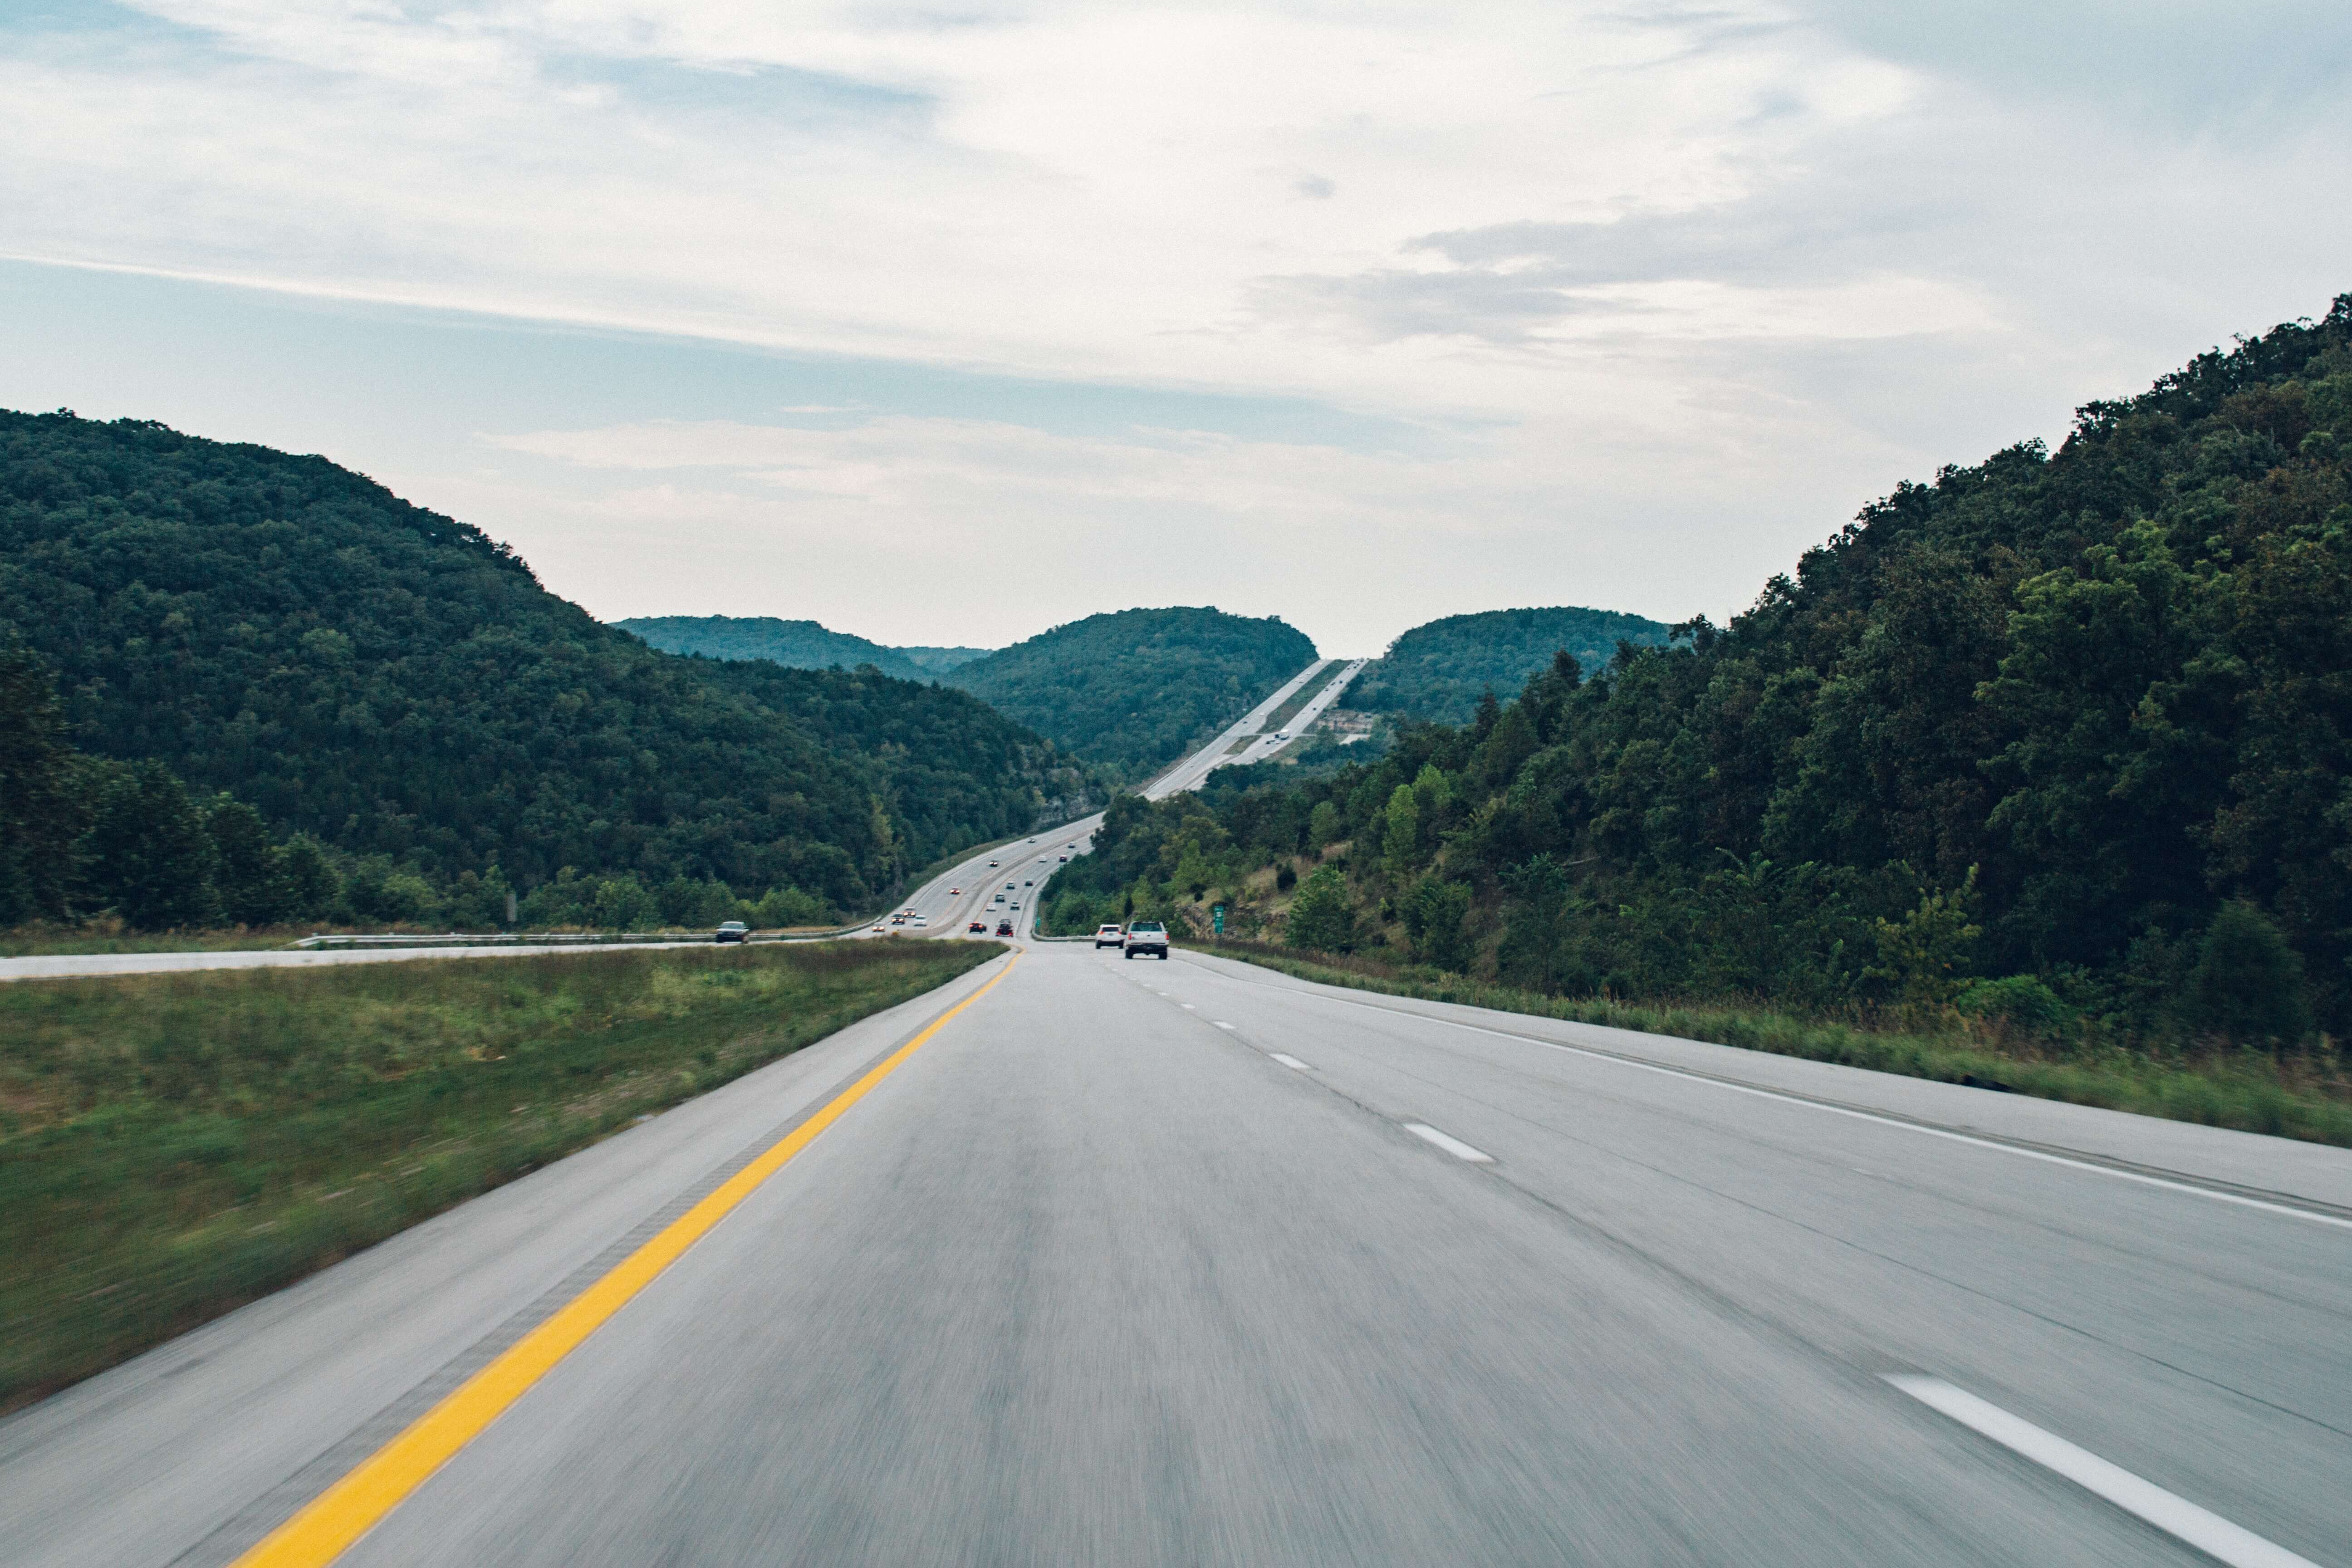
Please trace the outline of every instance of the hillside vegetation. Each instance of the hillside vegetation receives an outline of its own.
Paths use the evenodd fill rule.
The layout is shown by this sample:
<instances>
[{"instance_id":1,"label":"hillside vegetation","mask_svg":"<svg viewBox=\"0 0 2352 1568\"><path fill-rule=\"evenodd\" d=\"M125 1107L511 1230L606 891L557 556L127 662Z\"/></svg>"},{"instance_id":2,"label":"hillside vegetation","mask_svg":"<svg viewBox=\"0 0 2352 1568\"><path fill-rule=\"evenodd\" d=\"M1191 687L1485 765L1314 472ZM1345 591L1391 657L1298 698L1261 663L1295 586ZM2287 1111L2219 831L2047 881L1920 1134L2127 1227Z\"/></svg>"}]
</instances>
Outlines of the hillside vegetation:
<instances>
[{"instance_id":1,"label":"hillside vegetation","mask_svg":"<svg viewBox=\"0 0 2352 1568\"><path fill-rule=\"evenodd\" d=\"M1081 757L1108 765L1131 780L1144 780L1240 716L1317 658L1311 640L1277 618L1249 619L1208 608L1135 609L1090 616L954 668L943 678Z\"/></svg>"},{"instance_id":2,"label":"hillside vegetation","mask_svg":"<svg viewBox=\"0 0 2352 1568\"><path fill-rule=\"evenodd\" d=\"M854 670L868 664L884 675L914 681L933 679L932 672L900 651L853 635L832 631L814 621L714 616L637 617L610 623L665 652L723 660L762 659L793 668L821 669L834 668Z\"/></svg>"},{"instance_id":3,"label":"hillside vegetation","mask_svg":"<svg viewBox=\"0 0 2352 1568\"><path fill-rule=\"evenodd\" d=\"M2029 441L1875 502L1722 629L1697 620L1676 645L1624 650L1591 676L1567 655L1462 727L1406 726L1390 756L1294 787L1265 782L1158 806L1116 801L1093 865L1073 867L1046 894L1053 919L1072 927L1133 909L1180 915L1207 896L1234 905L1230 929L1325 952L1367 951L1550 996L1723 998L1808 1015L1964 1026L2045 1050L2177 1048L2225 1041L2328 1063L2352 1016L2352 295L2328 314L2199 358L2136 398L2087 405L2056 454Z\"/></svg>"},{"instance_id":4,"label":"hillside vegetation","mask_svg":"<svg viewBox=\"0 0 2352 1568\"><path fill-rule=\"evenodd\" d=\"M1445 617L1406 631L1360 675L1347 700L1350 707L1447 723L1466 722L1485 694L1512 694L1565 648L1588 673L1606 664L1622 640L1643 646L1666 643L1671 633L1665 625L1630 614L1587 608L1556 607L1501 610Z\"/></svg>"},{"instance_id":5,"label":"hillside vegetation","mask_svg":"<svg viewBox=\"0 0 2352 1568\"><path fill-rule=\"evenodd\" d=\"M0 861L0 921L119 910L133 924L173 926L230 917L241 886L279 916L324 914L323 900L363 919L495 920L509 889L525 894L525 919L631 921L680 908L689 919L775 889L796 912L855 910L936 857L1081 807L1088 781L1048 743L961 692L876 675L688 660L656 651L544 590L507 547L323 459L190 438L152 423L0 413L0 804L9 833Z\"/></svg>"}]
</instances>

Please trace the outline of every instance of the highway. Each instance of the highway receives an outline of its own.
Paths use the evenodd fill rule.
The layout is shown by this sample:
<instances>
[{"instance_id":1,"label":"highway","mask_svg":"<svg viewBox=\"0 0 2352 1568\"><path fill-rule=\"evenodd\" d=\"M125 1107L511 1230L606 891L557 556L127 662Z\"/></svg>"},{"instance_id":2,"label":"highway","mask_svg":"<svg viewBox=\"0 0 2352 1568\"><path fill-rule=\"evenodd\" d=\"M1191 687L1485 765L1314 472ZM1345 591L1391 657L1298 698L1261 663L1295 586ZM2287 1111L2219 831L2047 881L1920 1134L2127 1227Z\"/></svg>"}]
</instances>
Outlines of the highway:
<instances>
[{"instance_id":1,"label":"highway","mask_svg":"<svg viewBox=\"0 0 2352 1568\"><path fill-rule=\"evenodd\" d=\"M908 924L893 926L887 917L861 935L962 936L972 921L982 921L992 934L1000 921L1010 920L1017 932L1028 933L1034 921L1034 896L1066 857L1087 852L1102 816L1098 814L1038 835L972 854L947 871L931 878L904 900L896 912L911 915ZM1155 800L1197 787L1215 768L1265 759L1283 745L1270 731L1245 750L1236 750L1244 740L1259 737L1272 716L1318 674L1343 661L1318 658L1205 744L1152 779L1138 793ZM1302 733L1346 689L1369 660L1348 660L1286 726L1292 735Z\"/></svg>"},{"instance_id":2,"label":"highway","mask_svg":"<svg viewBox=\"0 0 2352 1568\"><path fill-rule=\"evenodd\" d=\"M962 934L968 922L985 914L992 932L999 918L1017 912L1016 928L1026 931L1033 893L1064 853L1082 852L1100 817L1097 814L1085 820L972 855L925 882L898 907L924 917L921 928L895 927L883 918L882 933L914 930L924 935ZM258 967L306 967L452 957L491 957L599 950L599 944L574 943L557 946L450 947L310 951L271 949L203 952L42 955L0 958L0 983L19 980ZM1195 786L1217 767L1239 760L1264 760L1255 752L1245 759L1231 754L1235 741L1258 734L1265 720L1316 674L1338 661L1319 658L1284 684L1234 724L1146 785L1140 793L1154 800ZM1368 661L1357 659L1325 687L1292 723L1294 734L1311 723ZM643 947L690 944L632 942L614 946ZM992 904L994 891L1007 891L1005 905ZM856 935L882 934L862 928Z\"/></svg>"},{"instance_id":3,"label":"highway","mask_svg":"<svg viewBox=\"0 0 2352 1568\"><path fill-rule=\"evenodd\" d=\"M0 1422L0 1563L87 1568L341 1561L348 1564L1164 1563L2352 1564L2352 1152L1601 1028L1326 988L1197 952L1138 963L1081 944L1023 942L1014 952Z\"/></svg>"}]
</instances>

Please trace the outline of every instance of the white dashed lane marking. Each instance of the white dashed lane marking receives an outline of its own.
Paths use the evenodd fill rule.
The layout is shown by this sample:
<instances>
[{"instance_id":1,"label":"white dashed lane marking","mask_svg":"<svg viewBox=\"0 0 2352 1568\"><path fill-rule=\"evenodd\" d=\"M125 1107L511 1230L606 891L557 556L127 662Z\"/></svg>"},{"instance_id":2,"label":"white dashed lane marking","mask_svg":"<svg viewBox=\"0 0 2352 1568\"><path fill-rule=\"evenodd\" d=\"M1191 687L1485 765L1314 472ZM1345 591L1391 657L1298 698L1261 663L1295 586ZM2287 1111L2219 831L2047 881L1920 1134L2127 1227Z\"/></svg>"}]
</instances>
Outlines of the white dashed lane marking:
<instances>
[{"instance_id":1,"label":"white dashed lane marking","mask_svg":"<svg viewBox=\"0 0 2352 1568\"><path fill-rule=\"evenodd\" d=\"M1937 1378L1896 1373L1885 1379L1898 1389L1964 1426L2070 1480L2120 1509L2172 1535L2232 1568L2317 1568L2313 1563L2006 1411Z\"/></svg>"},{"instance_id":2,"label":"white dashed lane marking","mask_svg":"<svg viewBox=\"0 0 2352 1568\"><path fill-rule=\"evenodd\" d=\"M1492 1156L1427 1124L1414 1122L1403 1124L1406 1131L1465 1162L1486 1163L1494 1163Z\"/></svg>"}]
</instances>

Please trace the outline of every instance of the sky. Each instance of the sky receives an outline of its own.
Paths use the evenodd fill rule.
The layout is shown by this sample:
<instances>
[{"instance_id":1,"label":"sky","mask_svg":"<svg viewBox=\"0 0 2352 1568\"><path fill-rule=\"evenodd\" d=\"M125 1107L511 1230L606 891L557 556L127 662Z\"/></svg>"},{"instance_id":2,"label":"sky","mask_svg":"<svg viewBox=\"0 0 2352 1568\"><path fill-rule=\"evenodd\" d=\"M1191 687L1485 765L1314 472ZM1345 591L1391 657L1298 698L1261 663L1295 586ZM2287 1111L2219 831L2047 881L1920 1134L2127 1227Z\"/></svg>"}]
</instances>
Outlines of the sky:
<instances>
[{"instance_id":1,"label":"sky","mask_svg":"<svg viewBox=\"0 0 2352 1568\"><path fill-rule=\"evenodd\" d=\"M1722 620L1879 494L2032 437L2057 444L2080 403L2131 393L2201 351L2326 309L2352 285L2352 8L2339 0L1664 3L796 5L736 0L16 0L0 26L0 406L159 419L191 433L324 454L517 546L548 586L602 616L718 614L806 617L888 643L997 646L1099 610L1181 603L1285 617L1332 655L1374 654L1410 626L1462 611L1558 603Z\"/></svg>"}]
</instances>

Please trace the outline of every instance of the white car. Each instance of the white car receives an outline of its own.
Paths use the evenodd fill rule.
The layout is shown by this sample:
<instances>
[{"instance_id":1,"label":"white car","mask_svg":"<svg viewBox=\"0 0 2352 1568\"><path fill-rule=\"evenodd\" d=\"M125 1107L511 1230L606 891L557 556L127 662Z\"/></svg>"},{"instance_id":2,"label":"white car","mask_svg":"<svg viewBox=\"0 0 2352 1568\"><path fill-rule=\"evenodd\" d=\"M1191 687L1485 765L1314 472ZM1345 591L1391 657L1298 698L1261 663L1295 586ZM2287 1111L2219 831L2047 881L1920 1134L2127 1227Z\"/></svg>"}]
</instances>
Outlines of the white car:
<instances>
[{"instance_id":1,"label":"white car","mask_svg":"<svg viewBox=\"0 0 2352 1568\"><path fill-rule=\"evenodd\" d=\"M1106 946L1119 947L1123 944L1125 932L1122 927L1115 922L1099 925L1095 935L1095 946L1098 950Z\"/></svg>"}]
</instances>

